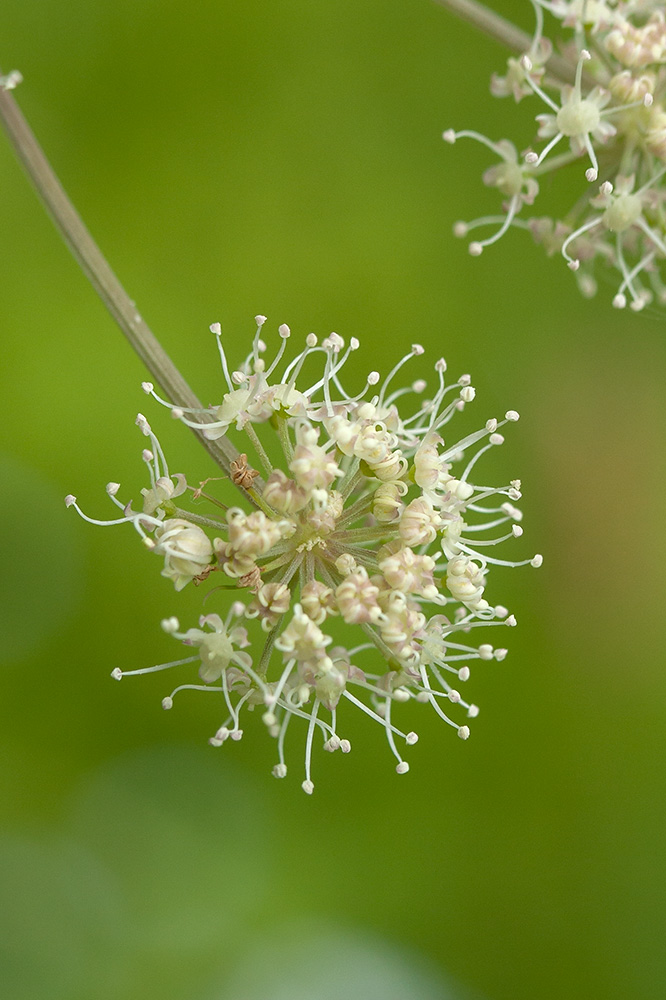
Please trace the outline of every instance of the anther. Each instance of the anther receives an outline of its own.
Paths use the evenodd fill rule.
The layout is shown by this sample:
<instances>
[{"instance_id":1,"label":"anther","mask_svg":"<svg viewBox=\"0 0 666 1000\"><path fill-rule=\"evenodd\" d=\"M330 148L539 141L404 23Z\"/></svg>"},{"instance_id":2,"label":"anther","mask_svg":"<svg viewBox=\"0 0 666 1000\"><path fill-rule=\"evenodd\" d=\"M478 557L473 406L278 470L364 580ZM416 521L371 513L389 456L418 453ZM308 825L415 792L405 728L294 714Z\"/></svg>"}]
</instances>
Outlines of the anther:
<instances>
[{"instance_id":1,"label":"anther","mask_svg":"<svg viewBox=\"0 0 666 1000\"><path fill-rule=\"evenodd\" d=\"M317 345L317 336L313 333L309 333L306 338L306 343L307 347L312 348Z\"/></svg>"},{"instance_id":2,"label":"anther","mask_svg":"<svg viewBox=\"0 0 666 1000\"><path fill-rule=\"evenodd\" d=\"M120 484L118 483L111 482L106 485L106 491L109 496L115 496L120 488Z\"/></svg>"},{"instance_id":3,"label":"anther","mask_svg":"<svg viewBox=\"0 0 666 1000\"><path fill-rule=\"evenodd\" d=\"M465 666L458 670L458 676L459 680L464 682L468 680L470 676L470 672L469 667Z\"/></svg>"},{"instance_id":4,"label":"anther","mask_svg":"<svg viewBox=\"0 0 666 1000\"><path fill-rule=\"evenodd\" d=\"M456 140L456 132L452 129L448 129L443 132L442 137L444 141L450 144L454 144Z\"/></svg>"},{"instance_id":5,"label":"anther","mask_svg":"<svg viewBox=\"0 0 666 1000\"><path fill-rule=\"evenodd\" d=\"M184 411L178 407L172 407L170 412L173 419L178 420L182 419L184 415Z\"/></svg>"},{"instance_id":6,"label":"anther","mask_svg":"<svg viewBox=\"0 0 666 1000\"><path fill-rule=\"evenodd\" d=\"M402 761L397 764L395 769L398 774L403 774L409 772L409 765L407 761Z\"/></svg>"},{"instance_id":7,"label":"anther","mask_svg":"<svg viewBox=\"0 0 666 1000\"><path fill-rule=\"evenodd\" d=\"M504 443L504 437L500 434L494 433L489 436L489 443L492 445L500 445Z\"/></svg>"},{"instance_id":8,"label":"anther","mask_svg":"<svg viewBox=\"0 0 666 1000\"><path fill-rule=\"evenodd\" d=\"M154 390L154 384L148 381L145 381L141 383L142 390L147 394L151 394Z\"/></svg>"},{"instance_id":9,"label":"anther","mask_svg":"<svg viewBox=\"0 0 666 1000\"><path fill-rule=\"evenodd\" d=\"M350 741L346 739L342 739L340 742L340 748L343 753L349 753L351 750L351 745Z\"/></svg>"},{"instance_id":10,"label":"anther","mask_svg":"<svg viewBox=\"0 0 666 1000\"><path fill-rule=\"evenodd\" d=\"M291 333L289 326L286 324L281 324L278 329L279 336L284 339L289 338Z\"/></svg>"},{"instance_id":11,"label":"anther","mask_svg":"<svg viewBox=\"0 0 666 1000\"><path fill-rule=\"evenodd\" d=\"M123 674L120 668L116 667L111 672L110 676L115 680L120 681L122 678Z\"/></svg>"},{"instance_id":12,"label":"anther","mask_svg":"<svg viewBox=\"0 0 666 1000\"><path fill-rule=\"evenodd\" d=\"M267 321L267 317L262 315L258 315L254 317L256 325L261 328L266 321Z\"/></svg>"},{"instance_id":13,"label":"anther","mask_svg":"<svg viewBox=\"0 0 666 1000\"><path fill-rule=\"evenodd\" d=\"M407 734L405 738L408 745L413 745L417 743L419 738L417 733L412 731Z\"/></svg>"},{"instance_id":14,"label":"anther","mask_svg":"<svg viewBox=\"0 0 666 1000\"><path fill-rule=\"evenodd\" d=\"M532 165L538 162L538 154L533 151L529 151L525 156L525 162Z\"/></svg>"},{"instance_id":15,"label":"anther","mask_svg":"<svg viewBox=\"0 0 666 1000\"><path fill-rule=\"evenodd\" d=\"M278 778L282 778L286 777L287 773L287 766L283 763L279 763L272 768L272 773L274 777Z\"/></svg>"},{"instance_id":16,"label":"anther","mask_svg":"<svg viewBox=\"0 0 666 1000\"><path fill-rule=\"evenodd\" d=\"M373 386L379 382L380 378L380 374L376 371L373 371L368 374L367 379L367 384Z\"/></svg>"},{"instance_id":17,"label":"anther","mask_svg":"<svg viewBox=\"0 0 666 1000\"><path fill-rule=\"evenodd\" d=\"M314 790L314 783L310 780L307 779L302 782L301 786L304 792L309 795L313 795L312 794Z\"/></svg>"},{"instance_id":18,"label":"anther","mask_svg":"<svg viewBox=\"0 0 666 1000\"><path fill-rule=\"evenodd\" d=\"M424 353L424 349L422 345L416 343L411 345L411 353L415 356L419 356Z\"/></svg>"},{"instance_id":19,"label":"anther","mask_svg":"<svg viewBox=\"0 0 666 1000\"><path fill-rule=\"evenodd\" d=\"M66 507L69 507L76 503L76 498L74 495L70 494L65 497L65 503Z\"/></svg>"},{"instance_id":20,"label":"anther","mask_svg":"<svg viewBox=\"0 0 666 1000\"><path fill-rule=\"evenodd\" d=\"M469 718L476 718L479 713L479 707L471 703L468 709L467 714Z\"/></svg>"},{"instance_id":21,"label":"anther","mask_svg":"<svg viewBox=\"0 0 666 1000\"><path fill-rule=\"evenodd\" d=\"M447 692L447 696L450 702L454 704L458 703L461 699L461 694L457 691L453 689Z\"/></svg>"},{"instance_id":22,"label":"anther","mask_svg":"<svg viewBox=\"0 0 666 1000\"><path fill-rule=\"evenodd\" d=\"M179 629L179 620L175 616L171 616L173 617L166 618L161 621L161 627L166 634L171 634Z\"/></svg>"},{"instance_id":23,"label":"anther","mask_svg":"<svg viewBox=\"0 0 666 1000\"><path fill-rule=\"evenodd\" d=\"M469 727L465 726L458 727L458 736L463 740L468 740L470 733ZM468 714L469 716L469 711Z\"/></svg>"},{"instance_id":24,"label":"anther","mask_svg":"<svg viewBox=\"0 0 666 1000\"><path fill-rule=\"evenodd\" d=\"M231 740L237 741L241 740L243 735L243 730L235 730L230 733Z\"/></svg>"},{"instance_id":25,"label":"anther","mask_svg":"<svg viewBox=\"0 0 666 1000\"><path fill-rule=\"evenodd\" d=\"M142 453L142 457L145 462L152 462L154 458L153 452L149 449L143 449Z\"/></svg>"},{"instance_id":26,"label":"anther","mask_svg":"<svg viewBox=\"0 0 666 1000\"><path fill-rule=\"evenodd\" d=\"M535 554L530 563L532 567L537 568L541 567L543 560L543 556L540 554Z\"/></svg>"},{"instance_id":27,"label":"anther","mask_svg":"<svg viewBox=\"0 0 666 1000\"><path fill-rule=\"evenodd\" d=\"M170 696L166 696L168 697L163 698L161 703L164 710L168 710L172 709L173 705L173 700Z\"/></svg>"},{"instance_id":28,"label":"anther","mask_svg":"<svg viewBox=\"0 0 666 1000\"><path fill-rule=\"evenodd\" d=\"M591 167L585 170L585 175L588 182L593 182L597 180L598 176L598 169Z\"/></svg>"},{"instance_id":29,"label":"anther","mask_svg":"<svg viewBox=\"0 0 666 1000\"><path fill-rule=\"evenodd\" d=\"M512 527L512 533L515 538L522 536L523 532L523 528L518 524L514 524Z\"/></svg>"},{"instance_id":30,"label":"anther","mask_svg":"<svg viewBox=\"0 0 666 1000\"><path fill-rule=\"evenodd\" d=\"M510 627L514 627L517 625L517 621L514 615L509 615L505 620L505 624Z\"/></svg>"},{"instance_id":31,"label":"anther","mask_svg":"<svg viewBox=\"0 0 666 1000\"><path fill-rule=\"evenodd\" d=\"M627 304L627 299L623 294L619 293L614 296L612 303L613 307L617 309L624 309Z\"/></svg>"},{"instance_id":32,"label":"anther","mask_svg":"<svg viewBox=\"0 0 666 1000\"><path fill-rule=\"evenodd\" d=\"M568 266L571 271L575 272L579 269L580 265L580 261L577 259L573 259L568 262Z\"/></svg>"},{"instance_id":33,"label":"anther","mask_svg":"<svg viewBox=\"0 0 666 1000\"><path fill-rule=\"evenodd\" d=\"M505 415L505 419L508 421L515 422L519 420L519 413L514 410L508 410Z\"/></svg>"},{"instance_id":34,"label":"anther","mask_svg":"<svg viewBox=\"0 0 666 1000\"><path fill-rule=\"evenodd\" d=\"M475 256L480 256L483 251L483 247L481 243L477 241L471 241L468 247L468 251L470 255Z\"/></svg>"}]
</instances>

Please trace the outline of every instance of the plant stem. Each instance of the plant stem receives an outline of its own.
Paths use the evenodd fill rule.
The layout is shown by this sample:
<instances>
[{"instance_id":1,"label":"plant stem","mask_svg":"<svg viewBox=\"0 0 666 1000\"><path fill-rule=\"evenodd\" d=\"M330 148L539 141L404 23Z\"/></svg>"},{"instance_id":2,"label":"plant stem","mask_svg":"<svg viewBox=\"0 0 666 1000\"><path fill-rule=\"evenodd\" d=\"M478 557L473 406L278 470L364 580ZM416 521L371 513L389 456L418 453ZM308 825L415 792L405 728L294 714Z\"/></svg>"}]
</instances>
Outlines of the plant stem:
<instances>
[{"instance_id":1,"label":"plant stem","mask_svg":"<svg viewBox=\"0 0 666 1000\"><path fill-rule=\"evenodd\" d=\"M532 40L527 33L476 0L435 0L435 2L451 11L490 37L521 55L529 50ZM573 84L575 79L575 67L555 53L546 63L548 71L562 82Z\"/></svg>"},{"instance_id":2,"label":"plant stem","mask_svg":"<svg viewBox=\"0 0 666 1000\"><path fill-rule=\"evenodd\" d=\"M59 231L94 288L138 355L166 394L176 406L203 408L196 396L139 313L93 239L64 190L35 137L11 94L0 86L0 117L16 153ZM194 430L197 437L219 466L228 473L231 462L238 457L238 451L226 437L208 441L201 430Z\"/></svg>"}]
</instances>

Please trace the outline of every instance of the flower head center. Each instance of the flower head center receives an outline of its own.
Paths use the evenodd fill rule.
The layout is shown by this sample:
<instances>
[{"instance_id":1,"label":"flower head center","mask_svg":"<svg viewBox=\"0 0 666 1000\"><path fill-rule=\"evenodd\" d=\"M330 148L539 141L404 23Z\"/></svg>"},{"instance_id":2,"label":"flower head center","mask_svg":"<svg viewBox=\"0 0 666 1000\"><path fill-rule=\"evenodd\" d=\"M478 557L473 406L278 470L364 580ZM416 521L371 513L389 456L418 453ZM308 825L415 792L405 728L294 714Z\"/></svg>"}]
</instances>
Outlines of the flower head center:
<instances>
[{"instance_id":1,"label":"flower head center","mask_svg":"<svg viewBox=\"0 0 666 1000\"><path fill-rule=\"evenodd\" d=\"M570 138L585 135L595 131L600 123L600 112L596 103L587 99L579 99L574 94L559 110L556 117L558 129L564 135Z\"/></svg>"},{"instance_id":2,"label":"flower head center","mask_svg":"<svg viewBox=\"0 0 666 1000\"><path fill-rule=\"evenodd\" d=\"M641 215L642 209L641 198L639 194L622 194L615 198L612 203L605 211L603 217L603 223L609 231L623 232L636 223Z\"/></svg>"}]
</instances>

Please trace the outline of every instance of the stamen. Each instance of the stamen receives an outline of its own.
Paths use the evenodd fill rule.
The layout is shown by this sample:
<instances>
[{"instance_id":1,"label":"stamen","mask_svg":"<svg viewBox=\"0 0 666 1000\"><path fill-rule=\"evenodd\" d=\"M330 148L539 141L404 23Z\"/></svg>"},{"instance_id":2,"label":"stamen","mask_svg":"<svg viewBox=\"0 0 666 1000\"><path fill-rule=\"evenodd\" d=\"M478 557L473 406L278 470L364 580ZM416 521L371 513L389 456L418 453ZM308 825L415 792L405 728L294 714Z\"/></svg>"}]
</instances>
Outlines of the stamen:
<instances>
[{"instance_id":1,"label":"stamen","mask_svg":"<svg viewBox=\"0 0 666 1000\"><path fill-rule=\"evenodd\" d=\"M596 218L581 226L567 237L562 246L561 253L567 262L570 269L577 270L579 266L579 261L571 257L567 251L568 246L577 238L592 229L601 224L602 218Z\"/></svg>"},{"instance_id":2,"label":"stamen","mask_svg":"<svg viewBox=\"0 0 666 1000\"><path fill-rule=\"evenodd\" d=\"M423 353L423 347L418 344L413 344L410 352L402 357L388 374L380 391L379 396L378 405L381 406L384 404L384 398L388 387L391 382L400 369L410 360L414 357Z\"/></svg>"},{"instance_id":3,"label":"stamen","mask_svg":"<svg viewBox=\"0 0 666 1000\"><path fill-rule=\"evenodd\" d=\"M511 198L507 212L502 224L496 233L482 241L475 241L469 244L469 253L473 256L479 256L482 252L484 248L493 244L499 240L509 229L520 206L520 197L516 195Z\"/></svg>"},{"instance_id":4,"label":"stamen","mask_svg":"<svg viewBox=\"0 0 666 1000\"><path fill-rule=\"evenodd\" d=\"M305 773L306 777L302 785L303 790L308 794L313 794L314 786L311 780L311 761L312 743L315 725L317 720L317 715L320 703L319 699L315 698L308 728L306 741L305 760Z\"/></svg>"},{"instance_id":5,"label":"stamen","mask_svg":"<svg viewBox=\"0 0 666 1000\"><path fill-rule=\"evenodd\" d=\"M563 137L563 132L558 132L550 141L538 155L533 152L528 152L525 156L525 161L529 164L535 167L539 167L552 149L560 142ZM548 101L551 107L553 107L555 111L559 110L552 102Z\"/></svg>"},{"instance_id":6,"label":"stamen","mask_svg":"<svg viewBox=\"0 0 666 1000\"><path fill-rule=\"evenodd\" d=\"M264 700L267 706L274 706L278 702L283 689L289 677L297 662L296 658L288 661L288 662L279 680L274 692L267 694Z\"/></svg>"},{"instance_id":7,"label":"stamen","mask_svg":"<svg viewBox=\"0 0 666 1000\"><path fill-rule=\"evenodd\" d=\"M425 667L421 666L419 669L422 679L424 688L428 695L428 699L438 715L449 725L458 730L460 727L443 712L433 695Z\"/></svg>"},{"instance_id":8,"label":"stamen","mask_svg":"<svg viewBox=\"0 0 666 1000\"><path fill-rule=\"evenodd\" d=\"M223 373L230 392L233 390L233 385L230 376L225 352L222 344L221 333L221 326L219 322L211 325L209 329L215 336L220 356Z\"/></svg>"},{"instance_id":9,"label":"stamen","mask_svg":"<svg viewBox=\"0 0 666 1000\"><path fill-rule=\"evenodd\" d=\"M354 696L349 691L344 690L342 695L354 704L370 717L381 724L383 726L387 726L388 724L384 719ZM391 732L394 733L404 739L406 739L406 735L401 731L392 725L389 726Z\"/></svg>"},{"instance_id":10,"label":"stamen","mask_svg":"<svg viewBox=\"0 0 666 1000\"><path fill-rule=\"evenodd\" d=\"M187 658L153 666L147 668L143 668L130 671L122 671L118 668L115 668L111 675L114 679L119 680L124 677L147 674L194 662L200 658L197 656L192 656Z\"/></svg>"}]
</instances>

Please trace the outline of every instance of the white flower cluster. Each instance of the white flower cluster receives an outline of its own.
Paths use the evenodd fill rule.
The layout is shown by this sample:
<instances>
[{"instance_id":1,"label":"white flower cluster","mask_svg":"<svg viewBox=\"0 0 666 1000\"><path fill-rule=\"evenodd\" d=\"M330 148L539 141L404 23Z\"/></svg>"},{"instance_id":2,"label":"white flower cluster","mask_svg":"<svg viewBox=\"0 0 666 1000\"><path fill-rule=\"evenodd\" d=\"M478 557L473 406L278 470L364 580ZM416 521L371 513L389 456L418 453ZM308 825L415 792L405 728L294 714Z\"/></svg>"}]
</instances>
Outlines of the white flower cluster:
<instances>
[{"instance_id":1,"label":"white flower cluster","mask_svg":"<svg viewBox=\"0 0 666 1000\"><path fill-rule=\"evenodd\" d=\"M227 613L203 615L198 627L182 631L176 617L163 620L164 630L196 653L181 660L127 672L115 669L114 678L198 664L199 684L180 683L162 703L168 709L180 690L216 691L223 704L223 720L210 741L215 747L242 737L241 712L259 707L265 728L277 742L276 777L286 776L285 739L293 718L306 721L304 791L312 793L311 754L316 731L327 751L350 751L350 742L338 733L337 707L351 704L383 728L399 774L408 771L395 739L414 744L418 736L398 730L391 718L393 702L425 702L465 740L470 728L448 715L443 706L456 706L472 719L479 710L463 698L456 684L469 680L471 660L502 660L507 650L471 640L477 628L514 626L515 618L484 595L491 566L541 565L541 557L509 562L490 554L497 544L521 536L518 480L495 487L479 484L475 477L478 459L503 443L501 428L519 419L514 410L452 444L444 444L443 429L476 396L467 374L447 385L443 358L435 364L437 387L428 397L424 380L396 389L396 377L407 362L424 351L415 344L383 381L371 371L361 392L351 396L343 386L340 372L359 345L353 338L347 347L335 332L320 342L310 333L302 351L282 366L290 328L280 326L281 347L269 365L261 332L266 317L259 316L252 350L237 370L230 372L218 324L213 324L228 390L220 405L202 411L184 410L162 400L147 382L144 391L169 408L175 418L214 437L233 429L244 431L265 479L249 465L246 453L232 464L230 479L242 494L243 506L227 506L215 493L188 486L184 476L171 477L161 445L143 414L136 422L151 444L142 454L151 478L139 512L118 500L119 484L110 482L106 491L123 515L106 523L85 516L72 495L65 502L94 524L132 523L147 547L165 559L162 573L179 589L215 575L211 599L235 591ZM298 390L295 383L315 362L317 374ZM181 510L187 494L197 510ZM199 514L201 503L209 503L213 513ZM358 638L348 641L349 626L355 626ZM414 400L406 416L403 403Z\"/></svg>"},{"instance_id":2,"label":"white flower cluster","mask_svg":"<svg viewBox=\"0 0 666 1000\"><path fill-rule=\"evenodd\" d=\"M442 137L451 144L464 136L485 144L500 160L482 175L485 185L496 188L503 199L502 214L454 224L454 233L461 238L478 228L495 227L492 235L469 243L469 252L476 257L512 228L526 229L549 255L559 253L575 274L582 293L588 297L596 294L596 265L609 266L620 273L612 305L638 311L654 300L666 304L666 286L659 271L666 254L666 188L662 182L666 169L666 16L663 2L643 0L530 0L536 15L536 29L529 49L519 58L509 58L506 76L492 76L491 93L498 97L511 96L518 102L529 96L548 110L535 116L538 128L536 148L530 146L519 155L514 144L505 138L496 143L478 132L446 130ZM594 188L583 191L562 219L532 214L541 176L564 168L581 157L586 161L585 179ZM573 85L557 78L550 62L554 44L544 36L544 11L549 12L571 35L560 42L561 58L568 62Z\"/></svg>"}]
</instances>

